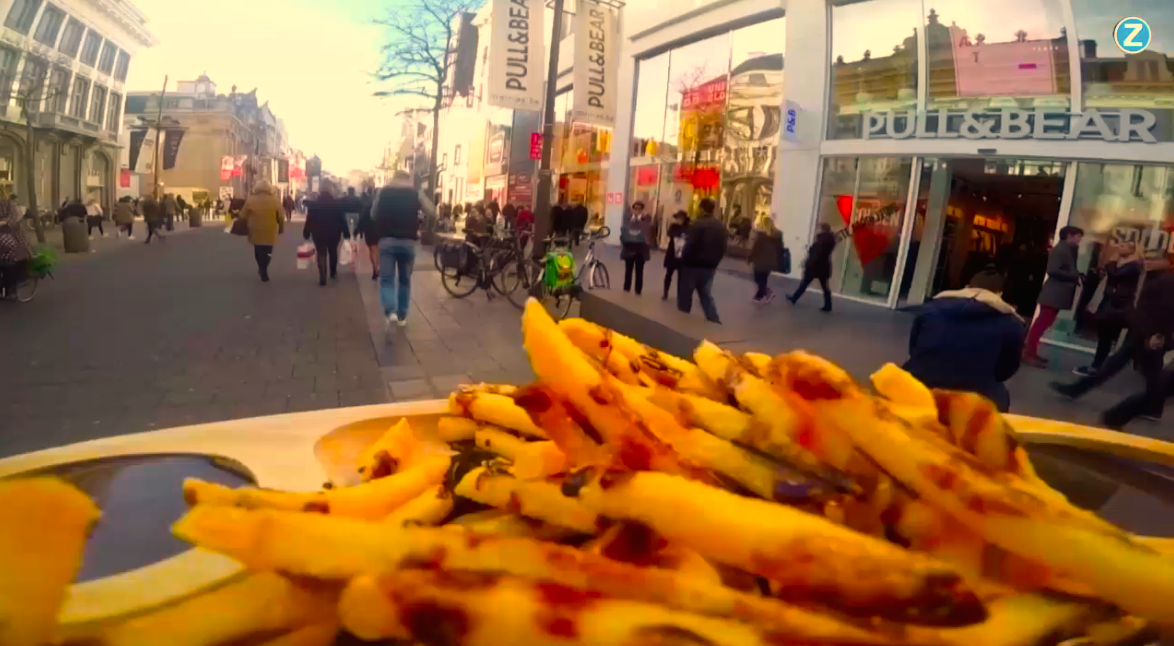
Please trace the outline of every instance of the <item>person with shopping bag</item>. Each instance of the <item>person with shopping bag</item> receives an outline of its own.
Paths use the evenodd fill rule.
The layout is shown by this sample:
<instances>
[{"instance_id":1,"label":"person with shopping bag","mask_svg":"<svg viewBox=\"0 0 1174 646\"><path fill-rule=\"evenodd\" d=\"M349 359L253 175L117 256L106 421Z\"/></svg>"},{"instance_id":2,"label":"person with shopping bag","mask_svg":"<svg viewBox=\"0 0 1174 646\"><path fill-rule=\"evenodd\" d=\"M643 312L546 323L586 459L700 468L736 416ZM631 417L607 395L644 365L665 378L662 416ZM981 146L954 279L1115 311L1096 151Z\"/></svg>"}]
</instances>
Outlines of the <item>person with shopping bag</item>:
<instances>
[{"instance_id":1,"label":"person with shopping bag","mask_svg":"<svg viewBox=\"0 0 1174 646\"><path fill-rule=\"evenodd\" d=\"M306 202L308 212L303 232L304 240L312 239L315 247L319 272L319 286L327 285L327 273L333 279L337 279L337 269L339 262L339 247L342 239L350 240L351 236L346 217L347 209L357 208L348 200L335 200L333 183L322 181L317 200Z\"/></svg>"},{"instance_id":2,"label":"person with shopping bag","mask_svg":"<svg viewBox=\"0 0 1174 646\"><path fill-rule=\"evenodd\" d=\"M273 248L279 235L284 231L283 209L275 190L269 182L262 180L256 184L250 197L246 200L239 219L247 228L248 241L254 247L254 256L261 281L270 282L268 270L271 260Z\"/></svg>"}]
</instances>

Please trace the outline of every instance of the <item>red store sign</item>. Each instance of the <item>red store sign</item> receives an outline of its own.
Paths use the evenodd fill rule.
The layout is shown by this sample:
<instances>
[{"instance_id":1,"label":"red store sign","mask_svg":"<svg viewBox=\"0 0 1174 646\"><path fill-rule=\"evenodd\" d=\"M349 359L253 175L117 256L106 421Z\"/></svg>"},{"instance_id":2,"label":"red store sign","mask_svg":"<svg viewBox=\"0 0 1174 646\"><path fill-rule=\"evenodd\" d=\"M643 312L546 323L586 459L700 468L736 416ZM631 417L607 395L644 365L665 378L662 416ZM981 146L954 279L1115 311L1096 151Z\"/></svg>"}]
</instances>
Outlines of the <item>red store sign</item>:
<instances>
[{"instance_id":1,"label":"red store sign","mask_svg":"<svg viewBox=\"0 0 1174 646\"><path fill-rule=\"evenodd\" d=\"M543 133L538 133L536 132L531 134L530 143L530 159L537 160L542 158L542 153L544 136Z\"/></svg>"}]
</instances>

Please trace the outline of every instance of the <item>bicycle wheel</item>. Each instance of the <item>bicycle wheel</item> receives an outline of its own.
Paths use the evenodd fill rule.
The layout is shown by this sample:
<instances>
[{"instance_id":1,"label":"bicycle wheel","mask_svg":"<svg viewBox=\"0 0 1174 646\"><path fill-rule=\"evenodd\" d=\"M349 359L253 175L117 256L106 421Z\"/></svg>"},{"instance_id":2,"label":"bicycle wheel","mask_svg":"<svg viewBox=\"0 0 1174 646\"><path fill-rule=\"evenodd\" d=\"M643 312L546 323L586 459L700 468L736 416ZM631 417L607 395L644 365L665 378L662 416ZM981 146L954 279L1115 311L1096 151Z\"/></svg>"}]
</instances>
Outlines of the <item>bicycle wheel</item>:
<instances>
[{"instance_id":1,"label":"bicycle wheel","mask_svg":"<svg viewBox=\"0 0 1174 646\"><path fill-rule=\"evenodd\" d=\"M442 266L441 255L441 251L444 246L443 244L437 244L434 248L434 263L435 267L438 271L443 273L444 270Z\"/></svg>"},{"instance_id":2,"label":"bicycle wheel","mask_svg":"<svg viewBox=\"0 0 1174 646\"><path fill-rule=\"evenodd\" d=\"M576 299L574 287L555 294L549 303L544 303L547 309L555 320L559 321L568 317L571 309Z\"/></svg>"},{"instance_id":3,"label":"bicycle wheel","mask_svg":"<svg viewBox=\"0 0 1174 646\"><path fill-rule=\"evenodd\" d=\"M508 298L524 282L523 270L519 268L519 263L513 251L507 250L496 255L491 259L490 270L490 279L495 290Z\"/></svg>"},{"instance_id":4,"label":"bicycle wheel","mask_svg":"<svg viewBox=\"0 0 1174 646\"><path fill-rule=\"evenodd\" d=\"M589 275L589 283L592 289L610 289L610 277L606 266L601 262L596 261L591 267Z\"/></svg>"},{"instance_id":5,"label":"bicycle wheel","mask_svg":"<svg viewBox=\"0 0 1174 646\"><path fill-rule=\"evenodd\" d=\"M469 259L468 268L447 267L440 271L442 285L449 294L458 299L468 297L481 285L485 270L478 255L472 254Z\"/></svg>"},{"instance_id":6,"label":"bicycle wheel","mask_svg":"<svg viewBox=\"0 0 1174 646\"><path fill-rule=\"evenodd\" d=\"M30 276L18 283L15 289L16 300L21 303L28 303L33 299L39 286L40 278L35 276Z\"/></svg>"},{"instance_id":7,"label":"bicycle wheel","mask_svg":"<svg viewBox=\"0 0 1174 646\"><path fill-rule=\"evenodd\" d=\"M513 266L506 270L517 274L518 284L513 291L505 294L510 303L520 310L524 308L528 298L533 297L541 301L545 298L545 291L543 282L545 278L544 271L541 266L535 263L528 258L519 258L514 260Z\"/></svg>"}]
</instances>

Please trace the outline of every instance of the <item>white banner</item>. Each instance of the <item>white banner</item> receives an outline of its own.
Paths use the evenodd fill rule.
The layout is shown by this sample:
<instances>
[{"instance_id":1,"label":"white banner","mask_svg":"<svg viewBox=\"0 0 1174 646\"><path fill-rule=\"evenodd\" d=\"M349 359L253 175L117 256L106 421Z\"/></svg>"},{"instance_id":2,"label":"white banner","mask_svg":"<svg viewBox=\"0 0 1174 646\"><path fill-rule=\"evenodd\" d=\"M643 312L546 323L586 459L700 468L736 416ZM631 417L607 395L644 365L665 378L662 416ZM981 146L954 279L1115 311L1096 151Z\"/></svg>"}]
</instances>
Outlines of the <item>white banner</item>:
<instances>
[{"instance_id":1,"label":"white banner","mask_svg":"<svg viewBox=\"0 0 1174 646\"><path fill-rule=\"evenodd\" d=\"M573 73L574 98L573 121L614 128L616 116L616 78L620 45L615 14L613 10L593 0L578 0L575 18L575 53Z\"/></svg>"},{"instance_id":2,"label":"white banner","mask_svg":"<svg viewBox=\"0 0 1174 646\"><path fill-rule=\"evenodd\" d=\"M490 53L490 62L488 88L488 105L509 109L541 111L543 103L543 88L545 55L544 42L544 0L494 0Z\"/></svg>"}]
</instances>

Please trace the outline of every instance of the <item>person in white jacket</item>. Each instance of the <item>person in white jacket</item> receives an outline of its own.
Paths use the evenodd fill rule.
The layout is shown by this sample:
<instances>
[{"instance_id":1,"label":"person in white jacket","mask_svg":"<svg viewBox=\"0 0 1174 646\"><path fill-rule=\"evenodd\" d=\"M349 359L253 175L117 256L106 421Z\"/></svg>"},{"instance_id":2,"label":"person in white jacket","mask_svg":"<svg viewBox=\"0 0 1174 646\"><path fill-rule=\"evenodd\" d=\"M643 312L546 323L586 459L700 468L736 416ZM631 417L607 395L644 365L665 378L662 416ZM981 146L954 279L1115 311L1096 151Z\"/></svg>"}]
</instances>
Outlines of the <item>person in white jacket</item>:
<instances>
[{"instance_id":1,"label":"person in white jacket","mask_svg":"<svg viewBox=\"0 0 1174 646\"><path fill-rule=\"evenodd\" d=\"M88 232L90 239L93 239L93 231L96 226L101 236L105 237L106 235L103 229L103 222L104 216L101 208L96 199L91 198L87 201L85 206L87 217Z\"/></svg>"}]
</instances>

